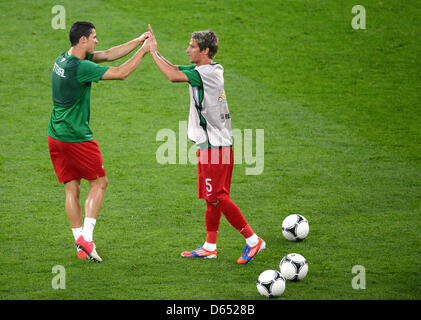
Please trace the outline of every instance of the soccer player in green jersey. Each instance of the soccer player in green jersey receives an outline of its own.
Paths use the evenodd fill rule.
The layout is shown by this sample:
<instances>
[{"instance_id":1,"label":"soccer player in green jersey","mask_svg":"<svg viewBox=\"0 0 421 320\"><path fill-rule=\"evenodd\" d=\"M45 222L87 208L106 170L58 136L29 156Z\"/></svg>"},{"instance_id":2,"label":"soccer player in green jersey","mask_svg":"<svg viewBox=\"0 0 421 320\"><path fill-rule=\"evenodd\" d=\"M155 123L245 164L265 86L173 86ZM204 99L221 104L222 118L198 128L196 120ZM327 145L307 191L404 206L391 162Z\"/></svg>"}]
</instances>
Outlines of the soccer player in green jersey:
<instances>
[{"instance_id":1,"label":"soccer player in green jersey","mask_svg":"<svg viewBox=\"0 0 421 320\"><path fill-rule=\"evenodd\" d=\"M52 89L53 107L47 131L49 149L52 162L59 182L64 184L66 196L65 207L75 240L77 251L79 258L88 258L96 262L103 261L96 251L93 239L93 232L106 188L108 184L101 154L97 143L89 126L90 114L90 101L91 83L101 80L124 80L137 68L147 51L148 32L144 32L141 36L121 45L102 51L93 51L98 42L95 26L91 22L80 21L73 24L69 33L71 48L59 56L55 61L52 73ZM80 203L80 185L81 179L89 180L90 188L84 207L85 211L84 223L82 228L82 211ZM141 45L144 45L127 61L118 67L101 66L96 63L116 60L125 56Z\"/></svg>"},{"instance_id":2,"label":"soccer player in green jersey","mask_svg":"<svg viewBox=\"0 0 421 320\"><path fill-rule=\"evenodd\" d=\"M195 250L182 252L180 256L188 258L217 258L216 244L221 215L223 213L229 223L244 236L246 243L242 255L238 258L237 263L245 264L251 261L262 250L266 247L265 241L256 235L235 203L231 200L230 189L233 165L231 117L229 111L224 87L223 66L212 61L218 49L218 36L211 30L193 32L187 50L192 65L186 66L176 66L167 60L158 52L156 39L149 24L150 39L149 49L155 63L162 73L172 82L189 82L190 102L190 107L188 127L188 138L195 142L198 149L198 197L206 201L205 221L206 227L206 242Z\"/></svg>"}]
</instances>

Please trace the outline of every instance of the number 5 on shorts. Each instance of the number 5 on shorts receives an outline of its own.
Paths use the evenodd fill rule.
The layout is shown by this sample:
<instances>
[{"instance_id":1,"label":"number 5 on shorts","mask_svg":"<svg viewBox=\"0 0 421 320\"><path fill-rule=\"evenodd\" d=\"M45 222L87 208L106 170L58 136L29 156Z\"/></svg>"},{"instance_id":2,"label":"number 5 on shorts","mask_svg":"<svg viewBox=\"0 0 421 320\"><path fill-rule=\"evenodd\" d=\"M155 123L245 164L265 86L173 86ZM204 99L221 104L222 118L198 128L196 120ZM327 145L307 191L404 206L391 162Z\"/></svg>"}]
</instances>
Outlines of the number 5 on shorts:
<instances>
[{"instance_id":1,"label":"number 5 on shorts","mask_svg":"<svg viewBox=\"0 0 421 320\"><path fill-rule=\"evenodd\" d=\"M212 192L212 186L210 182L211 182L211 178L206 178L205 180L206 188L207 192Z\"/></svg>"}]
</instances>

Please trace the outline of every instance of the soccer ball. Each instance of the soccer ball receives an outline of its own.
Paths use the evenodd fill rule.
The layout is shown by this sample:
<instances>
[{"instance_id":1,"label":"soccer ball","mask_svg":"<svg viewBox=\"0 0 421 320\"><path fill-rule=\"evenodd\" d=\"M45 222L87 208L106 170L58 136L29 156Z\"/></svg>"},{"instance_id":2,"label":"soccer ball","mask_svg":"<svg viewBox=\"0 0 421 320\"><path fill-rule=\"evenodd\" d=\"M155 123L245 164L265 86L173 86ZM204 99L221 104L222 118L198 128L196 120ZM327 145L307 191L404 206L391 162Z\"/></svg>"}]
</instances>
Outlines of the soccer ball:
<instances>
[{"instance_id":1,"label":"soccer ball","mask_svg":"<svg viewBox=\"0 0 421 320\"><path fill-rule=\"evenodd\" d=\"M281 275L285 277L287 280L296 281L303 280L301 279L305 278L308 272L308 264L303 256L299 254L295 253L291 253L282 258L280 265L280 271Z\"/></svg>"},{"instance_id":2,"label":"soccer ball","mask_svg":"<svg viewBox=\"0 0 421 320\"><path fill-rule=\"evenodd\" d=\"M259 293L263 296L271 298L275 297L279 297L284 292L285 288L285 278L276 270L266 270L259 275L257 282L257 289Z\"/></svg>"},{"instance_id":3,"label":"soccer ball","mask_svg":"<svg viewBox=\"0 0 421 320\"><path fill-rule=\"evenodd\" d=\"M299 214L293 214L288 216L283 220L282 225L282 233L287 240L294 241L300 241L306 238L309 232L309 224L306 218Z\"/></svg>"}]
</instances>

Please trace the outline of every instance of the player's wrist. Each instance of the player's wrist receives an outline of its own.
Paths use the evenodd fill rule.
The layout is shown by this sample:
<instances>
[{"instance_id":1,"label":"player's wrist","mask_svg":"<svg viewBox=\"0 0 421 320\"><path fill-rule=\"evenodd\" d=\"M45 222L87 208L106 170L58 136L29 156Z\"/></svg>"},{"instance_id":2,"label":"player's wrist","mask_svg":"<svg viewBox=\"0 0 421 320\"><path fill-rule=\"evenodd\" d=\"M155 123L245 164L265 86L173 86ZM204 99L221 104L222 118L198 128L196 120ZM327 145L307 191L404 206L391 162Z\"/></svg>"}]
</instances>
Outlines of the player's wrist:
<instances>
[{"instance_id":1,"label":"player's wrist","mask_svg":"<svg viewBox=\"0 0 421 320\"><path fill-rule=\"evenodd\" d=\"M140 54L143 56L147 54L148 50L147 48L143 47L142 46L139 50Z\"/></svg>"},{"instance_id":2,"label":"player's wrist","mask_svg":"<svg viewBox=\"0 0 421 320\"><path fill-rule=\"evenodd\" d=\"M143 45L143 44L145 40L142 36L136 39L137 41L137 46L139 46Z\"/></svg>"}]
</instances>

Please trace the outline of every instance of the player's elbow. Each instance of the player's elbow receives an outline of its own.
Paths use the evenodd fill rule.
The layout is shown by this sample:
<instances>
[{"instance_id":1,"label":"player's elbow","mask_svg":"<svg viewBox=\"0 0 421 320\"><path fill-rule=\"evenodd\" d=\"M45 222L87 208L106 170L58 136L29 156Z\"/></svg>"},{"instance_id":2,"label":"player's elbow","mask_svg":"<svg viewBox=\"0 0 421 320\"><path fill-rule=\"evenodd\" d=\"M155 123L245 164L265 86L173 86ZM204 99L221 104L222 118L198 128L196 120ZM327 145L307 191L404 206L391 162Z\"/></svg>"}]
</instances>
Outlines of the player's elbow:
<instances>
[{"instance_id":1,"label":"player's elbow","mask_svg":"<svg viewBox=\"0 0 421 320\"><path fill-rule=\"evenodd\" d=\"M128 77L130 73L125 69L120 67L119 66L116 70L116 74L117 80L124 80Z\"/></svg>"},{"instance_id":2,"label":"player's elbow","mask_svg":"<svg viewBox=\"0 0 421 320\"><path fill-rule=\"evenodd\" d=\"M124 80L130 75L127 73L123 73L119 74L118 80Z\"/></svg>"},{"instance_id":3,"label":"player's elbow","mask_svg":"<svg viewBox=\"0 0 421 320\"><path fill-rule=\"evenodd\" d=\"M120 66L118 69L118 74L119 80L125 80L134 70L135 69L131 69L124 67L124 68Z\"/></svg>"},{"instance_id":4,"label":"player's elbow","mask_svg":"<svg viewBox=\"0 0 421 320\"><path fill-rule=\"evenodd\" d=\"M103 74L102 80L125 80L128 76L130 74L123 69L114 67L110 67L104 75Z\"/></svg>"},{"instance_id":5,"label":"player's elbow","mask_svg":"<svg viewBox=\"0 0 421 320\"><path fill-rule=\"evenodd\" d=\"M176 73L170 73L167 77L169 81L174 82L172 83L179 82L186 81Z\"/></svg>"},{"instance_id":6,"label":"player's elbow","mask_svg":"<svg viewBox=\"0 0 421 320\"><path fill-rule=\"evenodd\" d=\"M178 82L176 78L177 77L171 76L169 76L168 79L170 81L173 83L176 82Z\"/></svg>"},{"instance_id":7,"label":"player's elbow","mask_svg":"<svg viewBox=\"0 0 421 320\"><path fill-rule=\"evenodd\" d=\"M113 60L110 58L110 54L109 50L104 50L106 51L102 51L101 57L101 61L104 62L109 62Z\"/></svg>"},{"instance_id":8,"label":"player's elbow","mask_svg":"<svg viewBox=\"0 0 421 320\"><path fill-rule=\"evenodd\" d=\"M117 60L118 58L115 54L111 49L106 49L104 53L105 53L105 58L107 62L111 62Z\"/></svg>"},{"instance_id":9,"label":"player's elbow","mask_svg":"<svg viewBox=\"0 0 421 320\"><path fill-rule=\"evenodd\" d=\"M168 79L172 82L188 82L189 80L187 76L182 72L177 70L172 70L166 74Z\"/></svg>"}]
</instances>

